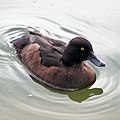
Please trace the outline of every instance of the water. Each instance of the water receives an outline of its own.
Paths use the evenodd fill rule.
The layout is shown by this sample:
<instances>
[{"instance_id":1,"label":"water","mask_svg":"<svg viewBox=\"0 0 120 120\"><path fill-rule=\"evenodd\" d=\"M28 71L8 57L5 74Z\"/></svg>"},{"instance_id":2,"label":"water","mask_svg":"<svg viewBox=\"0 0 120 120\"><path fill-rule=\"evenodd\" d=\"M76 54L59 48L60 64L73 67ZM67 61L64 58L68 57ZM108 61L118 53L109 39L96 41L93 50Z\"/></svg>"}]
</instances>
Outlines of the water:
<instances>
[{"instance_id":1,"label":"water","mask_svg":"<svg viewBox=\"0 0 120 120\"><path fill-rule=\"evenodd\" d=\"M120 65L119 61L120 57L120 52L119 48L120 42L120 29L119 25L120 15L120 7L119 0L96 0L75 0L63 0L59 1L53 0L12 0L6 1L0 0L0 119L3 120L45 120L98 120L107 120L105 119L114 120L112 119L119 120L120 116L120 74ZM40 30L44 34L53 38L56 38L68 42L72 38L76 36L84 36L89 39L93 46L94 50L98 57L102 59L106 64L106 68L98 68L91 64L97 75L97 80L94 85L89 88L83 90L70 93L59 93L56 91L51 90L33 81L33 80L24 69L19 61L16 57L15 50L10 43L10 41L23 35L28 33L26 28L30 28L31 27Z\"/></svg>"}]
</instances>

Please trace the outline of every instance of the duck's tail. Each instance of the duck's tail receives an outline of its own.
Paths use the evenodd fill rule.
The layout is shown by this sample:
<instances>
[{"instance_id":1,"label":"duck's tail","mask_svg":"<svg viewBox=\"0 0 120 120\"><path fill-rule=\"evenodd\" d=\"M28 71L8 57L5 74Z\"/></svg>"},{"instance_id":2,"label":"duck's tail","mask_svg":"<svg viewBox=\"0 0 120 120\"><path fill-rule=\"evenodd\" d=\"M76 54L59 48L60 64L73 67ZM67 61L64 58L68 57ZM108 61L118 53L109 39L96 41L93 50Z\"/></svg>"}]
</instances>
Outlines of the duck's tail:
<instances>
[{"instance_id":1,"label":"duck's tail","mask_svg":"<svg viewBox=\"0 0 120 120\"><path fill-rule=\"evenodd\" d=\"M12 41L11 42L13 45L16 51L19 58L21 58L21 54L22 50L25 46L29 44L29 36L24 36L22 37Z\"/></svg>"},{"instance_id":2,"label":"duck's tail","mask_svg":"<svg viewBox=\"0 0 120 120\"><path fill-rule=\"evenodd\" d=\"M30 39L30 35L36 35L41 37L42 35L38 32L40 31L34 30L36 31L30 30L27 31L29 32L28 35L24 36L23 36L20 38L16 39L12 41L11 42L15 48L18 54L19 53L20 53L23 48L30 43L31 43Z\"/></svg>"}]
</instances>

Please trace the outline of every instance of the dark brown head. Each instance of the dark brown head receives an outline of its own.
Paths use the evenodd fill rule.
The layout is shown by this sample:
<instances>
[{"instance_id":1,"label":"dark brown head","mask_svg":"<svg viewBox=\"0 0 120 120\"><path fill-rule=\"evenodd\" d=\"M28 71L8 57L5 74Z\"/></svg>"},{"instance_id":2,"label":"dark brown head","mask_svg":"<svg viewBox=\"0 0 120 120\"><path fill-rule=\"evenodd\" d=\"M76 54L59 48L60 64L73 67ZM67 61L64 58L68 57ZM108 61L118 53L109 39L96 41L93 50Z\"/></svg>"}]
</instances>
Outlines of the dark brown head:
<instances>
[{"instance_id":1,"label":"dark brown head","mask_svg":"<svg viewBox=\"0 0 120 120\"><path fill-rule=\"evenodd\" d=\"M103 67L106 65L98 59L94 54L94 53L91 43L86 39L81 37L77 37L75 38L74 38L70 41L63 54L62 60L63 64L65 64L67 66L72 66L78 64L79 64L83 61L85 60L89 60L94 64L97 66L102 67Z\"/></svg>"}]
</instances>

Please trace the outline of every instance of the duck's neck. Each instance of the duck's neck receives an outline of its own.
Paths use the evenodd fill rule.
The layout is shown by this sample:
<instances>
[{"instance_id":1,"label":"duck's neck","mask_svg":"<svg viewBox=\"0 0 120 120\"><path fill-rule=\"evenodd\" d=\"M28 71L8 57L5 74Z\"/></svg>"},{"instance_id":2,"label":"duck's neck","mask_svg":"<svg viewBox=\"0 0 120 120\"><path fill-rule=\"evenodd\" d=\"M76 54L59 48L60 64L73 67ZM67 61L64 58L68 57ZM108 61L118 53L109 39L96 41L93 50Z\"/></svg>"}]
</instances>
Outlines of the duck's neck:
<instances>
[{"instance_id":1,"label":"duck's neck","mask_svg":"<svg viewBox=\"0 0 120 120\"><path fill-rule=\"evenodd\" d=\"M61 60L61 67L71 67L76 68L80 68L80 67L82 64L82 62L78 64L71 64L67 62L66 62L63 60Z\"/></svg>"}]
</instances>

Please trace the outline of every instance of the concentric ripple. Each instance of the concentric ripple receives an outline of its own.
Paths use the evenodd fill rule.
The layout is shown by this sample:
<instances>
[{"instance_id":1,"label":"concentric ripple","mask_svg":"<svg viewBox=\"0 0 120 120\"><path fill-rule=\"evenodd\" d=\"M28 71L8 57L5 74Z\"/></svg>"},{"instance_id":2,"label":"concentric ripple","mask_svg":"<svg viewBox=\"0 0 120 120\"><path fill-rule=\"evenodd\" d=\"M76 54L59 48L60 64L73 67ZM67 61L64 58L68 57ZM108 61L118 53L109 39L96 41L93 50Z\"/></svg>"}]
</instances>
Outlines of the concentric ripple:
<instances>
[{"instance_id":1,"label":"concentric ripple","mask_svg":"<svg viewBox=\"0 0 120 120\"><path fill-rule=\"evenodd\" d=\"M119 23L120 9L120 5L118 0L91 0L75 0L77 1L69 0L60 1L54 0L10 0L6 1L2 0L0 2L0 120L119 120L120 116L120 48L119 50L120 42L120 30ZM63 93L46 88L33 80L28 74L22 66L21 62L17 59L15 50L9 42L29 33L27 29L38 29L41 33L50 37L62 40L68 43L71 38L78 36L83 36L87 38L92 44L96 55L106 63L106 68L98 68L90 63L91 67L93 68L97 75L97 80L94 85L89 88L84 89L84 90L66 93Z\"/></svg>"}]
</instances>

